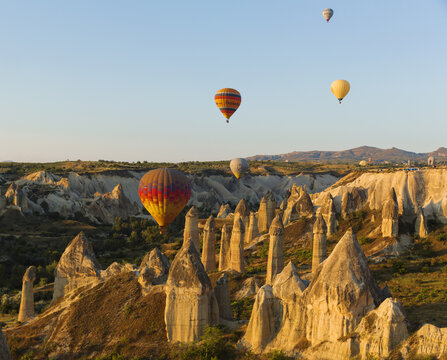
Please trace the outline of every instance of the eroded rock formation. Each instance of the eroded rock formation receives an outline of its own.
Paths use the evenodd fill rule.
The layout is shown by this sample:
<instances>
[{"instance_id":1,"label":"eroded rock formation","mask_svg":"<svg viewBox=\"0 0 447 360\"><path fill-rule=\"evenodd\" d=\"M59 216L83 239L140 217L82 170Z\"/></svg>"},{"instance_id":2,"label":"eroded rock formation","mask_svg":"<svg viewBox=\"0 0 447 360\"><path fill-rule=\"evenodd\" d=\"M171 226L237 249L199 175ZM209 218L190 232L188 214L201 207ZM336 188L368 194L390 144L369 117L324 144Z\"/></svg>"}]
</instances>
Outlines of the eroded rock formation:
<instances>
[{"instance_id":1,"label":"eroded rock formation","mask_svg":"<svg viewBox=\"0 0 447 360\"><path fill-rule=\"evenodd\" d=\"M219 271L223 271L227 269L229 267L230 261L230 247L231 233L229 228L227 224L222 225L221 240L220 244L219 261Z\"/></svg>"},{"instance_id":2,"label":"eroded rock formation","mask_svg":"<svg viewBox=\"0 0 447 360\"><path fill-rule=\"evenodd\" d=\"M298 186L294 185L290 191L290 195L287 201L287 206L284 211L283 218L283 224L285 225L298 219L301 217L314 217L314 209L312 201L309 195L306 190L306 186Z\"/></svg>"},{"instance_id":3,"label":"eroded rock formation","mask_svg":"<svg viewBox=\"0 0 447 360\"><path fill-rule=\"evenodd\" d=\"M241 288L236 294L236 299L240 299L252 297L256 295L260 288L260 283L256 278L252 277L246 279L243 283Z\"/></svg>"},{"instance_id":4,"label":"eroded rock formation","mask_svg":"<svg viewBox=\"0 0 447 360\"><path fill-rule=\"evenodd\" d=\"M188 212L185 217L185 224L183 240L185 244L185 242L191 240L196 248L197 251L200 252L200 246L199 233L198 224L199 216L198 212L193 205Z\"/></svg>"},{"instance_id":5,"label":"eroded rock formation","mask_svg":"<svg viewBox=\"0 0 447 360\"><path fill-rule=\"evenodd\" d=\"M202 262L206 271L208 272L216 269L216 265L215 242L215 224L214 217L211 215L207 220L204 227L203 234Z\"/></svg>"},{"instance_id":6,"label":"eroded rock formation","mask_svg":"<svg viewBox=\"0 0 447 360\"><path fill-rule=\"evenodd\" d=\"M336 233L337 229L336 228L336 209L335 205L334 200L330 193L328 193L325 200L323 200L322 207L321 205L320 211L325 221L327 228L327 236L330 236Z\"/></svg>"},{"instance_id":7,"label":"eroded rock formation","mask_svg":"<svg viewBox=\"0 0 447 360\"><path fill-rule=\"evenodd\" d=\"M272 285L275 277L278 274L282 271L284 266L283 249L283 245L284 227L280 218L280 216L276 216L271 225L269 231L269 251L268 256L267 267L266 284Z\"/></svg>"},{"instance_id":8,"label":"eroded rock formation","mask_svg":"<svg viewBox=\"0 0 447 360\"><path fill-rule=\"evenodd\" d=\"M101 269L95 255L91 244L83 232L80 232L67 247L62 255L58 264L55 270L55 279L53 301L78 288L99 282L101 278Z\"/></svg>"},{"instance_id":9,"label":"eroded rock formation","mask_svg":"<svg viewBox=\"0 0 447 360\"><path fill-rule=\"evenodd\" d=\"M211 282L201 262L199 254L191 242L186 242L176 256L171 266L166 286L166 296L165 319L168 340L171 342L182 342L186 343L199 340L206 326L218 323L219 315L219 311L217 302L212 287Z\"/></svg>"},{"instance_id":10,"label":"eroded rock formation","mask_svg":"<svg viewBox=\"0 0 447 360\"><path fill-rule=\"evenodd\" d=\"M30 266L26 271L23 277L22 286L22 293L20 306L18 318L18 321L23 322L31 320L35 317L34 303L33 284L36 278L36 269L34 266Z\"/></svg>"},{"instance_id":11,"label":"eroded rock formation","mask_svg":"<svg viewBox=\"0 0 447 360\"><path fill-rule=\"evenodd\" d=\"M220 318L229 321L233 320L233 315L231 307L228 283L228 278L226 274L222 274L217 281L214 291L219 308L219 314Z\"/></svg>"},{"instance_id":12,"label":"eroded rock formation","mask_svg":"<svg viewBox=\"0 0 447 360\"><path fill-rule=\"evenodd\" d=\"M382 233L383 237L393 237L398 235L398 216L399 218L398 209L398 205L396 195L394 188L392 188L389 194L388 199L384 202L382 210Z\"/></svg>"},{"instance_id":13,"label":"eroded rock formation","mask_svg":"<svg viewBox=\"0 0 447 360\"><path fill-rule=\"evenodd\" d=\"M405 359L413 359L418 356L422 358L425 356L433 356L440 359L447 354L447 328L439 328L430 324L425 324L409 338L407 342L403 346L401 352Z\"/></svg>"},{"instance_id":14,"label":"eroded rock formation","mask_svg":"<svg viewBox=\"0 0 447 360\"><path fill-rule=\"evenodd\" d=\"M259 236L258 225L258 221L256 217L254 212L251 212L249 218L249 224L245 234L245 244L249 244L254 239Z\"/></svg>"},{"instance_id":15,"label":"eroded rock formation","mask_svg":"<svg viewBox=\"0 0 447 360\"><path fill-rule=\"evenodd\" d=\"M216 218L220 219L221 218L223 219L228 217L232 212L230 207L229 204L222 204L216 217Z\"/></svg>"},{"instance_id":16,"label":"eroded rock formation","mask_svg":"<svg viewBox=\"0 0 447 360\"><path fill-rule=\"evenodd\" d=\"M249 224L249 220L250 212L246 201L243 197L239 202L234 212L234 215L235 219L238 215L243 222L245 231L247 231Z\"/></svg>"},{"instance_id":17,"label":"eroded rock formation","mask_svg":"<svg viewBox=\"0 0 447 360\"><path fill-rule=\"evenodd\" d=\"M2 330L0 328L0 360L12 360L12 359L8 344L4 335L3 334Z\"/></svg>"},{"instance_id":18,"label":"eroded rock formation","mask_svg":"<svg viewBox=\"0 0 447 360\"><path fill-rule=\"evenodd\" d=\"M230 258L229 269L241 273L245 273L244 249L243 249L245 233L245 227L243 222L240 216L236 214L234 221L230 243Z\"/></svg>"},{"instance_id":19,"label":"eroded rock formation","mask_svg":"<svg viewBox=\"0 0 447 360\"><path fill-rule=\"evenodd\" d=\"M145 255L140 266L139 270L139 274L138 281L142 287L143 293L146 294L148 293L152 285L154 285L166 283L169 274L170 264L168 258L158 248L154 248L151 252Z\"/></svg>"},{"instance_id":20,"label":"eroded rock formation","mask_svg":"<svg viewBox=\"0 0 447 360\"><path fill-rule=\"evenodd\" d=\"M265 233L269 230L271 222L272 222L276 215L275 208L276 210L276 201L273 193L270 190L261 200L258 211L258 229L261 234Z\"/></svg>"},{"instance_id":21,"label":"eroded rock formation","mask_svg":"<svg viewBox=\"0 0 447 360\"><path fill-rule=\"evenodd\" d=\"M425 238L428 236L428 232L427 221L422 208L418 206L417 216L415 224L415 234L421 238Z\"/></svg>"},{"instance_id":22,"label":"eroded rock formation","mask_svg":"<svg viewBox=\"0 0 447 360\"><path fill-rule=\"evenodd\" d=\"M349 214L356 211L361 209L365 204L368 198L367 194L367 190L362 188L355 187L346 191L343 195L341 205L341 214L344 219Z\"/></svg>"},{"instance_id":23,"label":"eroded rock formation","mask_svg":"<svg viewBox=\"0 0 447 360\"><path fill-rule=\"evenodd\" d=\"M320 212L316 218L313 228L313 240L312 263L312 273L315 273L320 263L326 259L327 255L326 245L327 239L327 229L326 222Z\"/></svg>"}]
</instances>

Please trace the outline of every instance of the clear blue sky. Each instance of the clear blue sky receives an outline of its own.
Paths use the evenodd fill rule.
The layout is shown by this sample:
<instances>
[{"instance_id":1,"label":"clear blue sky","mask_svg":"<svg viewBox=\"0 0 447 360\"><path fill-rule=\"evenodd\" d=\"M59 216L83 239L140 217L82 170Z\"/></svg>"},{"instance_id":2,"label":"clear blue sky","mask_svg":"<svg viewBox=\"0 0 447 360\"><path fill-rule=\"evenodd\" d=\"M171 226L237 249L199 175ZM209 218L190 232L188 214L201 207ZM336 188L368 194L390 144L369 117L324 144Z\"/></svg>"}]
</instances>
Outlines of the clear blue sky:
<instances>
[{"instance_id":1,"label":"clear blue sky","mask_svg":"<svg viewBox=\"0 0 447 360\"><path fill-rule=\"evenodd\" d=\"M171 161L216 160L260 154L275 154L298 150L339 150L365 145L387 148L393 146L419 152L431 151L447 143L447 0L378 0L374 1L266 0L189 1L115 0L9 1L0 1L0 160L30 161L83 160ZM242 93L242 105L227 125L214 103L214 92L223 87L233 87ZM351 92L340 106L330 91L331 81L342 78L351 81ZM332 7L336 13L330 23L326 24L321 13L325 7Z\"/></svg>"}]
</instances>

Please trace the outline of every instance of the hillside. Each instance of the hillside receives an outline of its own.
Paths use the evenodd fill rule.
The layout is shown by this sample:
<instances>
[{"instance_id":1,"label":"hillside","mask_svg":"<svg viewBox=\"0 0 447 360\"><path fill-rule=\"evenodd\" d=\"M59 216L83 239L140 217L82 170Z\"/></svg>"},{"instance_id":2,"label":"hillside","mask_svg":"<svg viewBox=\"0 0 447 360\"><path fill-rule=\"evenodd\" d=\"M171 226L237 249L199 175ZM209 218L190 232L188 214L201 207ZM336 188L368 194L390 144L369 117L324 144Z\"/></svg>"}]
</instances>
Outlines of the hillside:
<instances>
[{"instance_id":1,"label":"hillside","mask_svg":"<svg viewBox=\"0 0 447 360\"><path fill-rule=\"evenodd\" d=\"M383 149L367 146L360 147L341 151L296 151L288 153L276 155L259 155L248 157L248 159L253 161L258 160L284 161L295 162L312 161L316 162L329 163L356 162L370 158L374 162L383 162L387 161L392 162L415 161L426 162L428 157L432 156L439 161L445 161L447 154L447 149L443 147L429 153L418 153L402 150L394 147L389 149Z\"/></svg>"}]
</instances>

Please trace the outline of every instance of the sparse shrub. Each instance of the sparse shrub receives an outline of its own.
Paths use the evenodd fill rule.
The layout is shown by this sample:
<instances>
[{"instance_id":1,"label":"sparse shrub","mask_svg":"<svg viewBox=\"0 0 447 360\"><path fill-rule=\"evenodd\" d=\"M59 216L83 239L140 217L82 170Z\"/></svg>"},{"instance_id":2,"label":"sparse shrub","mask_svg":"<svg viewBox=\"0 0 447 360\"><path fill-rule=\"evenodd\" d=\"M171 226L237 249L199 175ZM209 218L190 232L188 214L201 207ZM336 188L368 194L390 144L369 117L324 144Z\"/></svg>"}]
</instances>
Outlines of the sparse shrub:
<instances>
[{"instance_id":1,"label":"sparse shrub","mask_svg":"<svg viewBox=\"0 0 447 360\"><path fill-rule=\"evenodd\" d=\"M447 265L444 265L441 269L441 270L443 273L447 273Z\"/></svg>"},{"instance_id":2,"label":"sparse shrub","mask_svg":"<svg viewBox=\"0 0 447 360\"><path fill-rule=\"evenodd\" d=\"M236 319L249 319L250 317L254 302L254 299L248 298L243 298L245 299L236 300L231 303L233 314Z\"/></svg>"},{"instance_id":3,"label":"sparse shrub","mask_svg":"<svg viewBox=\"0 0 447 360\"><path fill-rule=\"evenodd\" d=\"M443 243L447 242L447 233L441 233L443 234L439 234L435 237L435 241L436 240L440 242L444 242Z\"/></svg>"},{"instance_id":4,"label":"sparse shrub","mask_svg":"<svg viewBox=\"0 0 447 360\"><path fill-rule=\"evenodd\" d=\"M398 260L394 260L392 264L393 273L402 274L404 274L408 272L407 265L404 261L397 259Z\"/></svg>"},{"instance_id":5,"label":"sparse shrub","mask_svg":"<svg viewBox=\"0 0 447 360\"><path fill-rule=\"evenodd\" d=\"M265 241L262 248L260 249L259 254L260 259L266 259L268 255L269 247L269 242Z\"/></svg>"},{"instance_id":6,"label":"sparse shrub","mask_svg":"<svg viewBox=\"0 0 447 360\"><path fill-rule=\"evenodd\" d=\"M365 236L360 236L358 239L358 240L361 246L362 245L363 245L371 243L375 240L374 239L369 238Z\"/></svg>"},{"instance_id":7,"label":"sparse shrub","mask_svg":"<svg viewBox=\"0 0 447 360\"><path fill-rule=\"evenodd\" d=\"M279 350L276 350L266 356L269 358L267 359L274 360L287 360L292 359L283 353L285 352Z\"/></svg>"},{"instance_id":8,"label":"sparse shrub","mask_svg":"<svg viewBox=\"0 0 447 360\"><path fill-rule=\"evenodd\" d=\"M422 272L425 273L429 273L430 271L429 267L427 266L423 266L421 269Z\"/></svg>"},{"instance_id":9,"label":"sparse shrub","mask_svg":"<svg viewBox=\"0 0 447 360\"><path fill-rule=\"evenodd\" d=\"M298 249L293 252L293 256L296 260L299 263L313 259L312 258L312 251L308 249Z\"/></svg>"}]
</instances>

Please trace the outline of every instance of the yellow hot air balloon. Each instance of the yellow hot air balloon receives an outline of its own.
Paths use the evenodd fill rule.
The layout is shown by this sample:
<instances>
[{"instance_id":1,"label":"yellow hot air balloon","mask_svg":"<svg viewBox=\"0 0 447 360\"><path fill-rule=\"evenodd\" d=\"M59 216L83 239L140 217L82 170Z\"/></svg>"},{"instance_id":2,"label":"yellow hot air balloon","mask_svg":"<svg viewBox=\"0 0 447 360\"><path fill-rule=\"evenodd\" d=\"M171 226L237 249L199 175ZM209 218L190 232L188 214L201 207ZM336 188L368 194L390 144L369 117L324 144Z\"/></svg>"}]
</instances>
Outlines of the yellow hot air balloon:
<instances>
[{"instance_id":1,"label":"yellow hot air balloon","mask_svg":"<svg viewBox=\"0 0 447 360\"><path fill-rule=\"evenodd\" d=\"M334 94L339 101L340 105L342 103L341 102L348 93L350 90L350 84L348 81L344 80L335 80L331 85L331 90L333 94Z\"/></svg>"},{"instance_id":2,"label":"yellow hot air balloon","mask_svg":"<svg viewBox=\"0 0 447 360\"><path fill-rule=\"evenodd\" d=\"M183 209L188 202L191 195L191 186L189 180L183 172L174 169L164 168L149 170L141 179L138 190L141 201L144 206L160 226L161 232L165 232L170 224Z\"/></svg>"}]
</instances>

